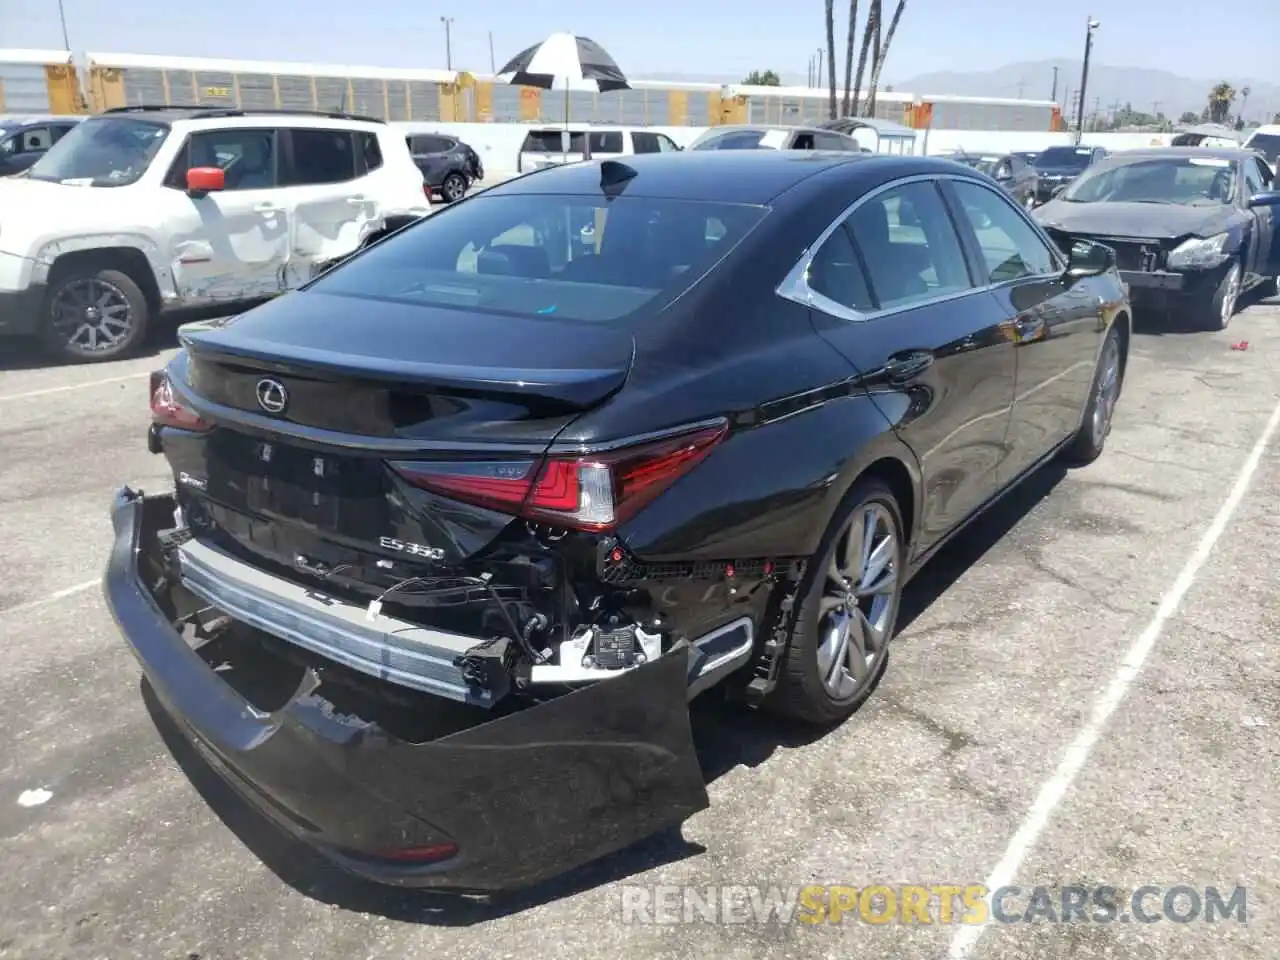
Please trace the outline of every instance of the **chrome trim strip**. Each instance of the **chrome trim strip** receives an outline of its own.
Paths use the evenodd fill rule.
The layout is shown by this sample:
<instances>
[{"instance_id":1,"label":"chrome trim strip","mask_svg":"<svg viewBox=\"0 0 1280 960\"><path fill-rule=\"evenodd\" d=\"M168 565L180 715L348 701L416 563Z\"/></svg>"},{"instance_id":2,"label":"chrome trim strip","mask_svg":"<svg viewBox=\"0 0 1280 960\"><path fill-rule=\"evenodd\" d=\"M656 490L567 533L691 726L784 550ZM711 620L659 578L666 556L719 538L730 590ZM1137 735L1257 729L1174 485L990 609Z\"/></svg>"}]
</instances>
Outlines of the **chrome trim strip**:
<instances>
[{"instance_id":1,"label":"chrome trim strip","mask_svg":"<svg viewBox=\"0 0 1280 960\"><path fill-rule=\"evenodd\" d=\"M1011 201L1000 189L969 176L946 173L910 175L884 184L863 195L845 208L802 253L800 258L774 291L778 296L835 318L853 322L863 322L1000 289L1026 280L1050 278L1058 274L1032 275L970 288L871 312L860 312L838 303L810 288L808 284L808 273L813 257L831 235L862 205L884 192L907 184L945 180L966 183L988 190L1004 202L1031 226L1048 248L1060 270L1066 270L1066 265L1060 251L1038 223L1029 217L1025 209Z\"/></svg>"},{"instance_id":2,"label":"chrome trim strip","mask_svg":"<svg viewBox=\"0 0 1280 960\"><path fill-rule=\"evenodd\" d=\"M689 655L689 687L688 696L690 700L715 684L748 661L754 647L754 621L749 617L741 617L700 637L691 644ZM707 656L701 647L725 635L740 631L745 634L745 640L730 650L701 662Z\"/></svg>"},{"instance_id":3,"label":"chrome trim strip","mask_svg":"<svg viewBox=\"0 0 1280 960\"><path fill-rule=\"evenodd\" d=\"M178 549L183 586L205 601L253 627L360 672L396 684L472 705L492 706L488 692L472 692L453 660L484 640L423 627L381 614L370 621L366 609L258 570L210 545L192 539Z\"/></svg>"}]
</instances>

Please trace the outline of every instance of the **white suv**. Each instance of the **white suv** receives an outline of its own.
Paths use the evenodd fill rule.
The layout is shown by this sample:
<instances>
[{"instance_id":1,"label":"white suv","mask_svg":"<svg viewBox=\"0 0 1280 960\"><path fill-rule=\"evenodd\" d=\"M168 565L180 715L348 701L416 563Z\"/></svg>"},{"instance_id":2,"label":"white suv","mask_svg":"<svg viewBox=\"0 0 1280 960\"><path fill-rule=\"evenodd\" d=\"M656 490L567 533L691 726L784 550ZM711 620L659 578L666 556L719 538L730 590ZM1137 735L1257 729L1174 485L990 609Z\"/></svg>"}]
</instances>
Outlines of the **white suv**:
<instances>
[{"instance_id":1,"label":"white suv","mask_svg":"<svg viewBox=\"0 0 1280 960\"><path fill-rule=\"evenodd\" d=\"M23 175L0 179L0 336L35 335L65 361L94 361L122 357L140 344L150 320L165 309L239 304L290 290L360 247L431 212L428 195L401 133L379 121L339 114L135 107L112 110L81 122Z\"/></svg>"}]
</instances>

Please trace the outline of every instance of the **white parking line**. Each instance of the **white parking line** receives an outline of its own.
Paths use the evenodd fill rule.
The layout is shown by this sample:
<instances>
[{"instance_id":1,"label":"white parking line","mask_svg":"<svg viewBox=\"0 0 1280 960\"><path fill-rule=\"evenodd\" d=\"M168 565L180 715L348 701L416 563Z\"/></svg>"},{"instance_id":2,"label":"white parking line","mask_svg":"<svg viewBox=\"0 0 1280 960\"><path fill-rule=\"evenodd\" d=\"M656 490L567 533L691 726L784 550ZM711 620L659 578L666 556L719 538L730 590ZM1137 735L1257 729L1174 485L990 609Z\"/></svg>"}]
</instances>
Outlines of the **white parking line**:
<instances>
[{"instance_id":1,"label":"white parking line","mask_svg":"<svg viewBox=\"0 0 1280 960\"><path fill-rule=\"evenodd\" d=\"M0 402L32 398L93 387L108 384L140 379L150 375L150 371L142 373L138 373L107 378L81 383L71 384L25 392L5 395L0 395Z\"/></svg>"},{"instance_id":2,"label":"white parking line","mask_svg":"<svg viewBox=\"0 0 1280 960\"><path fill-rule=\"evenodd\" d=\"M98 577L55 592L42 598L22 603L12 607L0 609L0 617L11 614L20 613L53 602L63 599L97 586L102 582Z\"/></svg>"},{"instance_id":3,"label":"white parking line","mask_svg":"<svg viewBox=\"0 0 1280 960\"><path fill-rule=\"evenodd\" d=\"M1052 777L1043 785L1031 807L986 882L988 893L1011 884L1023 861L1039 839L1051 816L1069 791L1113 714L1122 702L1134 680L1138 677L1166 624L1175 614L1199 573L1211 557L1215 545L1225 531L1248 490L1265 452L1280 424L1280 405L1277 405L1245 462L1232 488L1194 552L1161 600L1154 617L1129 648L1119 669L1100 698L1096 701L1089 719L1064 752ZM962 927L951 942L949 960L967 960L986 928L986 924Z\"/></svg>"}]
</instances>

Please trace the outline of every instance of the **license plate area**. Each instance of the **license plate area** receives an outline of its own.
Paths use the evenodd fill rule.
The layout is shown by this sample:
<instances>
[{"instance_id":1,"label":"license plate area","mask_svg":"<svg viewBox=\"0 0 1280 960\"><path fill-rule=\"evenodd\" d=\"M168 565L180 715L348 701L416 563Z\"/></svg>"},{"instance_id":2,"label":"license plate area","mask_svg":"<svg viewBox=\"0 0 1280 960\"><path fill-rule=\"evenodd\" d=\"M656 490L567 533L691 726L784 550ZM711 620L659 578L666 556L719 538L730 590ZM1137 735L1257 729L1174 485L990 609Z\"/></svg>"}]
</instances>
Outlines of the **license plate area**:
<instances>
[{"instance_id":1,"label":"license plate area","mask_svg":"<svg viewBox=\"0 0 1280 960\"><path fill-rule=\"evenodd\" d=\"M338 526L343 483L343 464L336 458L268 441L254 441L251 461L246 467L245 486L248 511L258 515L298 521L314 526L332 529Z\"/></svg>"}]
</instances>

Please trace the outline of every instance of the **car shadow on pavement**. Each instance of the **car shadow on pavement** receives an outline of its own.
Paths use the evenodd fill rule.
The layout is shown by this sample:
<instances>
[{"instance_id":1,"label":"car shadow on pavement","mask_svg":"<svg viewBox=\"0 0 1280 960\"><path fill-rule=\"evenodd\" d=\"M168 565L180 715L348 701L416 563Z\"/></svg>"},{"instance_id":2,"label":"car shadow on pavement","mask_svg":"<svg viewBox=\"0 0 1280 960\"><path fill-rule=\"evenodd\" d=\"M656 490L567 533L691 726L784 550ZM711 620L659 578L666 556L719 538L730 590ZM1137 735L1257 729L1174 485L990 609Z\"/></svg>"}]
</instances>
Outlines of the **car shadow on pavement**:
<instances>
[{"instance_id":1,"label":"car shadow on pavement","mask_svg":"<svg viewBox=\"0 0 1280 960\"><path fill-rule=\"evenodd\" d=\"M221 777L192 745L163 708L146 680L141 683L143 699L161 738L198 793L218 817L255 856L283 882L308 897L355 912L374 914L398 921L450 927L464 927L493 920L626 879L659 866L683 860L705 852L705 848L684 838L679 827L672 827L613 854L523 891L484 896L383 886L348 874L266 818ZM764 710L753 711L711 691L690 704L690 719L698 756L707 784L739 767L757 768L779 750L805 746L825 736L830 729L785 720ZM1063 479L1067 471L1053 463L1035 473L933 558L905 591L898 627L904 630L969 568L1000 540Z\"/></svg>"}]
</instances>

